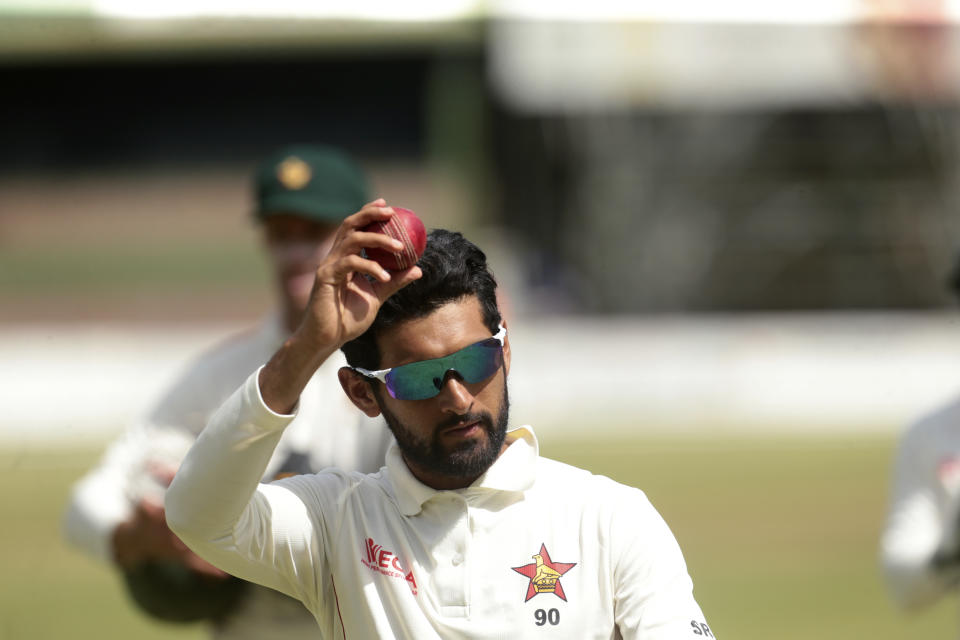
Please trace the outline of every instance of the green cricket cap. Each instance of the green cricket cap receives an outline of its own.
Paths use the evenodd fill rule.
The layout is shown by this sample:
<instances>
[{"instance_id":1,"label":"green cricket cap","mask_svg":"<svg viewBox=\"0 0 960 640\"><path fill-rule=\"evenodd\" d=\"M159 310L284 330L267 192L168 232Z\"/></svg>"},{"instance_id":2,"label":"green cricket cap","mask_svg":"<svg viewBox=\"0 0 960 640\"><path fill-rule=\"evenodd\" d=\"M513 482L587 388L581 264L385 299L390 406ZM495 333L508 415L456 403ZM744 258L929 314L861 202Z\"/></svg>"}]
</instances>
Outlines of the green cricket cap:
<instances>
[{"instance_id":1,"label":"green cricket cap","mask_svg":"<svg viewBox=\"0 0 960 640\"><path fill-rule=\"evenodd\" d=\"M348 216L358 211L370 200L367 180L362 170L350 157L340 150L326 146L296 145L280 149L260 164L255 177L255 216L261 220L273 214L283 213L300 215L314 220L338 223Z\"/></svg>"}]
</instances>

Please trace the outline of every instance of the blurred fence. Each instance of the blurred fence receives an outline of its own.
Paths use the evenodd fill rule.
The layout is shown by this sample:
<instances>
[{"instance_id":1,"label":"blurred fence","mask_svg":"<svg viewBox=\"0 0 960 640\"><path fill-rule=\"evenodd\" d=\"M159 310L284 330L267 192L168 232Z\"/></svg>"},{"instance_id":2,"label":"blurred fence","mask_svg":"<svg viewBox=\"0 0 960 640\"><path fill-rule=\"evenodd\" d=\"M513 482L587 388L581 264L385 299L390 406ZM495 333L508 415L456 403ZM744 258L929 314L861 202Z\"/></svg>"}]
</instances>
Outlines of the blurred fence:
<instances>
[{"instance_id":1,"label":"blurred fence","mask_svg":"<svg viewBox=\"0 0 960 640\"><path fill-rule=\"evenodd\" d=\"M620 319L515 320L510 327L513 358L510 381L513 424L530 423L544 432L582 431L606 436L618 430L814 430L839 433L894 429L960 390L955 364L960 361L960 318L942 314L764 314L760 315L672 316ZM0 375L2 427L0 441L75 444L109 437L143 410L189 356L218 340L233 327L210 325L175 329L61 325L49 328L6 326L0 334Z\"/></svg>"}]
</instances>

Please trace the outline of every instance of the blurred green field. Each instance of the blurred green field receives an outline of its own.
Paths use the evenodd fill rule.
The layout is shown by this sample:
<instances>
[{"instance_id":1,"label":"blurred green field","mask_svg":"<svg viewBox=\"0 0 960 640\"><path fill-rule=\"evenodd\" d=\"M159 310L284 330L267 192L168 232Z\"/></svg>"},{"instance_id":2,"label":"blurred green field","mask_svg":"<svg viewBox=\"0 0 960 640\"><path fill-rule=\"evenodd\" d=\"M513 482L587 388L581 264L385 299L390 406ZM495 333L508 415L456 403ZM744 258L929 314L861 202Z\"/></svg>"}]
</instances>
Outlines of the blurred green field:
<instances>
[{"instance_id":1,"label":"blurred green field","mask_svg":"<svg viewBox=\"0 0 960 640\"><path fill-rule=\"evenodd\" d=\"M876 560L877 540L884 514L893 439L879 435L856 437L758 436L647 436L626 440L560 439L542 431L543 453L643 488L671 526L685 552L701 606L718 638L745 640L817 640L946 638L954 635L957 624L956 603L949 599L920 616L907 616L894 610L886 599ZM0 640L136 638L144 640L205 637L202 627L155 624L131 609L115 574L63 545L58 524L70 484L99 456L95 451L65 452L24 449L0 451L0 501L4 506L4 526L0 528Z\"/></svg>"},{"instance_id":2,"label":"blurred green field","mask_svg":"<svg viewBox=\"0 0 960 640\"><path fill-rule=\"evenodd\" d=\"M0 254L0 298L6 302L0 308L0 323L62 322L79 320L117 322L134 320L156 322L180 322L208 318L224 319L255 318L268 308L271 295L268 283L269 273L259 252L249 245L234 241L217 244L202 241L156 242L124 242L123 239L58 247L56 252L28 246L6 246Z\"/></svg>"}]
</instances>

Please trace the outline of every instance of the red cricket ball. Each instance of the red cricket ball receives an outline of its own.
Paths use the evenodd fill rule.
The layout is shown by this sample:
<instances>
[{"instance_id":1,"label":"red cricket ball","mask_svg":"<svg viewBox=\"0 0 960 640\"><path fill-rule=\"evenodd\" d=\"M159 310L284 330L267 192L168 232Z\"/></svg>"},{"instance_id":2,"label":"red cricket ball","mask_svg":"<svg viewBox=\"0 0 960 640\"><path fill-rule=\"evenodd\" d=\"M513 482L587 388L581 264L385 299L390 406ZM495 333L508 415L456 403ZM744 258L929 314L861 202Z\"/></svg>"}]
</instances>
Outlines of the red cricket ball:
<instances>
[{"instance_id":1,"label":"red cricket ball","mask_svg":"<svg viewBox=\"0 0 960 640\"><path fill-rule=\"evenodd\" d=\"M426 230L424 224L413 211L399 207L393 207L395 214L389 220L373 222L364 227L361 231L382 233L398 240L404 244L404 248L401 252L395 253L379 249L363 249L367 258L374 260L389 271L398 271L414 266L426 248Z\"/></svg>"}]
</instances>

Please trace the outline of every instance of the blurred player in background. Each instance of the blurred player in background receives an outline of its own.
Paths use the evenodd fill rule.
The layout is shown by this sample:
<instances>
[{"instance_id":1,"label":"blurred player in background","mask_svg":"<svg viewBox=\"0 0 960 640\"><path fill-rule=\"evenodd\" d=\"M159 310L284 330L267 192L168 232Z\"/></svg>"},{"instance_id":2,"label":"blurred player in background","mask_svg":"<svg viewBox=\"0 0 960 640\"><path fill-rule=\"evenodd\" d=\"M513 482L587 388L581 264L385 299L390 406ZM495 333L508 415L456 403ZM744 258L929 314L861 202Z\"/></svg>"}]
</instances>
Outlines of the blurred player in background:
<instances>
[{"instance_id":1,"label":"blurred player in background","mask_svg":"<svg viewBox=\"0 0 960 640\"><path fill-rule=\"evenodd\" d=\"M895 601L905 608L916 609L932 603L948 591L955 590L960 582L960 396L945 406L922 418L908 429L900 443L895 464L890 508L881 546L881 554L887 582ZM951 281L953 288L960 298L960 262Z\"/></svg>"},{"instance_id":2,"label":"blurred player in background","mask_svg":"<svg viewBox=\"0 0 960 640\"><path fill-rule=\"evenodd\" d=\"M370 200L366 180L359 168L340 151L325 147L296 146L283 149L263 163L256 174L256 215L273 272L279 307L255 329L230 339L194 360L142 421L134 424L108 448L100 464L76 484L64 521L67 540L90 554L117 565L135 602L152 616L169 621L209 621L215 638L317 638L316 622L300 603L277 592L239 580L213 567L188 550L166 526L163 495L181 460L214 411L243 383L249 372L267 361L299 323L314 282L316 268L329 250L339 223ZM338 354L313 375L301 400L298 419L289 427L265 471L264 479L315 471L329 466L366 471L379 469L392 436L382 423L357 413L340 389L336 372L345 363Z\"/></svg>"}]
</instances>

